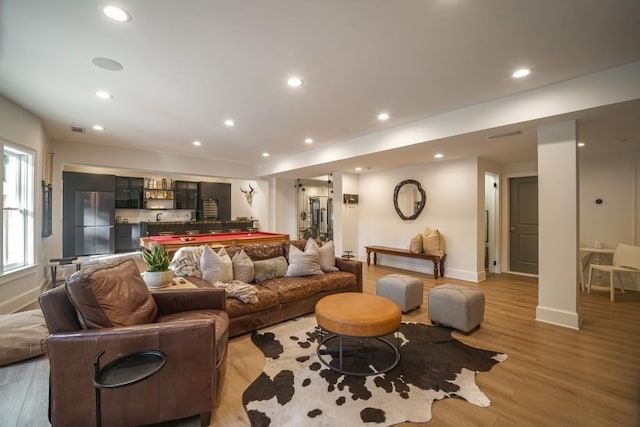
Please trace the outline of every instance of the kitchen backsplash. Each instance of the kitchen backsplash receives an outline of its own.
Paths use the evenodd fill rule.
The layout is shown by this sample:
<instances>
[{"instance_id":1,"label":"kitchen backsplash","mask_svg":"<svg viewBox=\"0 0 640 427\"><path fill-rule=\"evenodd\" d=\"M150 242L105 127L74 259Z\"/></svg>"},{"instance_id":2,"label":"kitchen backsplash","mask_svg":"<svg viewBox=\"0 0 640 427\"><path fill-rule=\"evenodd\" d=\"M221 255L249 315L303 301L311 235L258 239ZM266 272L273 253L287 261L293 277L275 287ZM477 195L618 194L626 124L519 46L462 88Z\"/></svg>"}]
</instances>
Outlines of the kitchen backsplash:
<instances>
[{"instance_id":1,"label":"kitchen backsplash","mask_svg":"<svg viewBox=\"0 0 640 427\"><path fill-rule=\"evenodd\" d=\"M130 209L115 209L115 215L116 223L121 222L135 223L146 222L164 222L187 221L192 221L195 217L195 211L182 209L178 210L164 210Z\"/></svg>"}]
</instances>

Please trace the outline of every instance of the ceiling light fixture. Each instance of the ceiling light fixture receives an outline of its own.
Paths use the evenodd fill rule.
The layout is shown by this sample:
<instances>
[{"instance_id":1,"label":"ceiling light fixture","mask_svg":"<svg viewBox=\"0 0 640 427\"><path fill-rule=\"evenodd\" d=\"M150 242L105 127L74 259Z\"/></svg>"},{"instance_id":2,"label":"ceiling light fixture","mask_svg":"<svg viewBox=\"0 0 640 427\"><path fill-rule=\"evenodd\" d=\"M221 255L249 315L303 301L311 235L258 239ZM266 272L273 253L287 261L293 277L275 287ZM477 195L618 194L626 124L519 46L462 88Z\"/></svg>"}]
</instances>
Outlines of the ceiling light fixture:
<instances>
[{"instance_id":1,"label":"ceiling light fixture","mask_svg":"<svg viewBox=\"0 0 640 427\"><path fill-rule=\"evenodd\" d=\"M202 144L201 142L196 140L195 142L194 140L192 144L195 146L201 146Z\"/></svg>"},{"instance_id":2,"label":"ceiling light fixture","mask_svg":"<svg viewBox=\"0 0 640 427\"><path fill-rule=\"evenodd\" d=\"M131 19L131 15L125 10L116 6L111 5L103 7L103 12L106 16L115 21L120 22L129 22Z\"/></svg>"},{"instance_id":3,"label":"ceiling light fixture","mask_svg":"<svg viewBox=\"0 0 640 427\"><path fill-rule=\"evenodd\" d=\"M109 99L113 98L113 94L112 96L109 92L103 90L99 90L94 94L98 97L102 99Z\"/></svg>"},{"instance_id":4,"label":"ceiling light fixture","mask_svg":"<svg viewBox=\"0 0 640 427\"><path fill-rule=\"evenodd\" d=\"M313 143L313 139L311 138L307 138L303 141L307 144L311 144Z\"/></svg>"},{"instance_id":5,"label":"ceiling light fixture","mask_svg":"<svg viewBox=\"0 0 640 427\"><path fill-rule=\"evenodd\" d=\"M358 171L358 172L363 170L363 168L361 167L356 167L355 170Z\"/></svg>"},{"instance_id":6,"label":"ceiling light fixture","mask_svg":"<svg viewBox=\"0 0 640 427\"><path fill-rule=\"evenodd\" d=\"M381 121L385 121L389 119L390 117L391 116L387 113L380 113L379 115L378 113L377 119Z\"/></svg>"},{"instance_id":7,"label":"ceiling light fixture","mask_svg":"<svg viewBox=\"0 0 640 427\"><path fill-rule=\"evenodd\" d=\"M436 153L434 156L434 158L435 158L439 159L444 157L444 154L440 153Z\"/></svg>"},{"instance_id":8,"label":"ceiling light fixture","mask_svg":"<svg viewBox=\"0 0 640 427\"><path fill-rule=\"evenodd\" d=\"M224 125L228 127L232 127L236 124L234 120L230 119L226 119L224 122Z\"/></svg>"},{"instance_id":9,"label":"ceiling light fixture","mask_svg":"<svg viewBox=\"0 0 640 427\"><path fill-rule=\"evenodd\" d=\"M95 126L94 124L92 128L97 131L104 131L104 127L100 125L96 124Z\"/></svg>"},{"instance_id":10,"label":"ceiling light fixture","mask_svg":"<svg viewBox=\"0 0 640 427\"><path fill-rule=\"evenodd\" d=\"M264 157L269 157L270 154L267 152L263 152L262 155Z\"/></svg>"},{"instance_id":11,"label":"ceiling light fixture","mask_svg":"<svg viewBox=\"0 0 640 427\"><path fill-rule=\"evenodd\" d=\"M303 85L303 81L300 78L293 76L287 80L287 84L291 87L299 87Z\"/></svg>"},{"instance_id":12,"label":"ceiling light fixture","mask_svg":"<svg viewBox=\"0 0 640 427\"><path fill-rule=\"evenodd\" d=\"M523 68L523 69L516 70L512 75L513 78L522 78L527 76L530 74L530 70L528 69Z\"/></svg>"}]
</instances>

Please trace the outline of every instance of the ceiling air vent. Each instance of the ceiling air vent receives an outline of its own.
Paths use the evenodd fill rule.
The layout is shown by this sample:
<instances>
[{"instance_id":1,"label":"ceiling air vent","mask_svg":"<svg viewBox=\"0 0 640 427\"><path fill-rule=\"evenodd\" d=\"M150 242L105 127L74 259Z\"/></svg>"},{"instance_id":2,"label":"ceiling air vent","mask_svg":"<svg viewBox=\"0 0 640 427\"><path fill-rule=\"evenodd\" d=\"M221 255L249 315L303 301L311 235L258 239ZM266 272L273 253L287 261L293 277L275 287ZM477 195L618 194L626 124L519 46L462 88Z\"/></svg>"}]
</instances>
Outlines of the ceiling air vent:
<instances>
[{"instance_id":1,"label":"ceiling air vent","mask_svg":"<svg viewBox=\"0 0 640 427\"><path fill-rule=\"evenodd\" d=\"M522 131L518 130L514 131L506 132L504 133L491 135L486 138L488 139L495 139L502 138L519 135L522 134Z\"/></svg>"},{"instance_id":2,"label":"ceiling air vent","mask_svg":"<svg viewBox=\"0 0 640 427\"><path fill-rule=\"evenodd\" d=\"M73 132L80 133L84 133L85 131L85 129L81 127L73 126L71 126L72 133Z\"/></svg>"}]
</instances>

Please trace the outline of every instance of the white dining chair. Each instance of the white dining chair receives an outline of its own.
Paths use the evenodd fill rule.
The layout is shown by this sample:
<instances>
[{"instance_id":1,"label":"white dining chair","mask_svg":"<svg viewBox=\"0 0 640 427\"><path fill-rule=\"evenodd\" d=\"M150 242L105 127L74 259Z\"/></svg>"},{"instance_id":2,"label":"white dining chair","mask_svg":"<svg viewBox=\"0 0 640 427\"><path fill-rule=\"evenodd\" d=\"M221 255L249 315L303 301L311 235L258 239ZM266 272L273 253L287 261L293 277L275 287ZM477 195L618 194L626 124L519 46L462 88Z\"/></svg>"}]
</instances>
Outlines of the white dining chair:
<instances>
[{"instance_id":1,"label":"white dining chair","mask_svg":"<svg viewBox=\"0 0 640 427\"><path fill-rule=\"evenodd\" d=\"M614 272L631 272L640 273L640 246L636 246L620 243L617 246L613 255L613 265L601 264L590 264L589 272L588 293L590 293L591 289L592 273L594 269L597 270L610 273L609 274L610 298L613 303L615 299ZM620 288L622 293L624 293L624 287L621 277L620 279Z\"/></svg>"}]
</instances>

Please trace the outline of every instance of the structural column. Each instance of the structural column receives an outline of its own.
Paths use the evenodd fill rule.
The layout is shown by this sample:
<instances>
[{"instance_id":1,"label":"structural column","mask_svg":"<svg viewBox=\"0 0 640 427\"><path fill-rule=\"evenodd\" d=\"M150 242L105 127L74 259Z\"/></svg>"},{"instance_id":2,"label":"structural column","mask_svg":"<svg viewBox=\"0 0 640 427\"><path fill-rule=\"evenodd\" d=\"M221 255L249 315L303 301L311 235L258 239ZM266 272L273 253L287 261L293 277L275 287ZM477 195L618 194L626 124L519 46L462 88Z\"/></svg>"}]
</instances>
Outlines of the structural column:
<instances>
[{"instance_id":1,"label":"structural column","mask_svg":"<svg viewBox=\"0 0 640 427\"><path fill-rule=\"evenodd\" d=\"M578 171L576 129L576 121L568 121L538 127L538 182L539 228L539 278L538 305L536 311L536 320L576 329L580 328L580 320L578 310L577 274L578 252Z\"/></svg>"}]
</instances>

